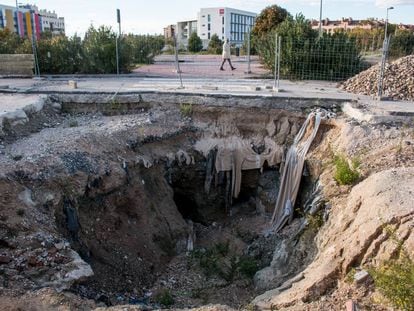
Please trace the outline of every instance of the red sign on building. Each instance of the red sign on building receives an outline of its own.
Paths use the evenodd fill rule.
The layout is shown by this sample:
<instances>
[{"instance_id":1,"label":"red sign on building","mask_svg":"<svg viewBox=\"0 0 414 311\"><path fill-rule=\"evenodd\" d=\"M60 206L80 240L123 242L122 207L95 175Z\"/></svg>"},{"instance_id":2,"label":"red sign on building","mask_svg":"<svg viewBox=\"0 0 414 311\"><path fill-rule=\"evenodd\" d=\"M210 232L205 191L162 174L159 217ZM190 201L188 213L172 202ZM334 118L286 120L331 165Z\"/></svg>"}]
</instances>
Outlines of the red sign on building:
<instances>
[{"instance_id":1,"label":"red sign on building","mask_svg":"<svg viewBox=\"0 0 414 311\"><path fill-rule=\"evenodd\" d=\"M224 15L225 10L223 9L219 9L219 13L220 15Z\"/></svg>"}]
</instances>

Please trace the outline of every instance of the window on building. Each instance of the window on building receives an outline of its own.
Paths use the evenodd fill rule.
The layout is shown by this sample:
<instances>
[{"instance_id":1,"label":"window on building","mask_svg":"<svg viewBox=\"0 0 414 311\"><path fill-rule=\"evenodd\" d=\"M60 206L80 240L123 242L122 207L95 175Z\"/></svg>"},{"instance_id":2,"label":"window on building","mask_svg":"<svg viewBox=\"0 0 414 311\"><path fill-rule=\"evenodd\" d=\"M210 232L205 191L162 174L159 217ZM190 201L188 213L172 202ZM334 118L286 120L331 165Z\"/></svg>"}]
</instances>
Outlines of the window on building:
<instances>
[{"instance_id":1,"label":"window on building","mask_svg":"<svg viewBox=\"0 0 414 311\"><path fill-rule=\"evenodd\" d=\"M208 34L208 39L210 39L210 31Z\"/></svg>"},{"instance_id":2,"label":"window on building","mask_svg":"<svg viewBox=\"0 0 414 311\"><path fill-rule=\"evenodd\" d=\"M208 31L212 30L211 29L211 24L208 24Z\"/></svg>"},{"instance_id":3,"label":"window on building","mask_svg":"<svg viewBox=\"0 0 414 311\"><path fill-rule=\"evenodd\" d=\"M224 25L225 24L224 15L222 18L222 25Z\"/></svg>"},{"instance_id":4,"label":"window on building","mask_svg":"<svg viewBox=\"0 0 414 311\"><path fill-rule=\"evenodd\" d=\"M222 27L222 34L224 34L224 27Z\"/></svg>"},{"instance_id":5,"label":"window on building","mask_svg":"<svg viewBox=\"0 0 414 311\"><path fill-rule=\"evenodd\" d=\"M211 17L212 16L208 15L208 22L212 21L211 20Z\"/></svg>"}]
</instances>

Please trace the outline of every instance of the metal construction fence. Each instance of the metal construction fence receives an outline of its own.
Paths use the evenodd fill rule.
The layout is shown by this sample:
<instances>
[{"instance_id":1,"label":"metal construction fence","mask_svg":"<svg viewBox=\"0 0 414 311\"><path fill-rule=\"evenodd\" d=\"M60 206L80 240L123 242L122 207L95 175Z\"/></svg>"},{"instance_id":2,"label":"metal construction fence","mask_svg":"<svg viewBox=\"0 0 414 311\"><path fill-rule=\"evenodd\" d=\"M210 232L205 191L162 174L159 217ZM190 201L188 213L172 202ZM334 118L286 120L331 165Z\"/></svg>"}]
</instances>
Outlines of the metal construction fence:
<instances>
[{"instance_id":1,"label":"metal construction fence","mask_svg":"<svg viewBox=\"0 0 414 311\"><path fill-rule=\"evenodd\" d=\"M281 79L296 80L312 80L343 81L374 65L382 62L384 51L383 46L379 49L373 50L367 50L363 49L357 44L356 40L343 37L328 37L309 39L286 38L278 36L278 37L263 43L259 48L262 62L274 72L280 72L276 76ZM389 44L383 45L387 50L385 55L387 58Z\"/></svg>"}]
</instances>

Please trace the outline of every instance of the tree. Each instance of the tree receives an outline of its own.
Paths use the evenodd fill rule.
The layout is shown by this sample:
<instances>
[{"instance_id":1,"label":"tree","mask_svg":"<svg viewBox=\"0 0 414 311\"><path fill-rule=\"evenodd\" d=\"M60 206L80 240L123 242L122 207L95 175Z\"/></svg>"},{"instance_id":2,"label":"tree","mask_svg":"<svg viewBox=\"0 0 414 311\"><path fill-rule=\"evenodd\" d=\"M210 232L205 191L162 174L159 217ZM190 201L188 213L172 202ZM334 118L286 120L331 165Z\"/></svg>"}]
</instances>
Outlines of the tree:
<instances>
[{"instance_id":1,"label":"tree","mask_svg":"<svg viewBox=\"0 0 414 311\"><path fill-rule=\"evenodd\" d=\"M219 38L217 34L213 34L211 37L208 47L208 52L214 54L221 54L222 52L222 47L223 43Z\"/></svg>"},{"instance_id":2,"label":"tree","mask_svg":"<svg viewBox=\"0 0 414 311\"><path fill-rule=\"evenodd\" d=\"M272 5L267 7L260 13L256 19L256 21L252 31L253 36L257 37L261 37L266 35L285 20L289 17L291 17L287 10L276 5Z\"/></svg>"},{"instance_id":3,"label":"tree","mask_svg":"<svg viewBox=\"0 0 414 311\"><path fill-rule=\"evenodd\" d=\"M414 54L414 32L413 32L409 30L396 30L395 35L391 37L390 46L390 56L395 57L400 57L412 54Z\"/></svg>"},{"instance_id":4,"label":"tree","mask_svg":"<svg viewBox=\"0 0 414 311\"><path fill-rule=\"evenodd\" d=\"M21 43L22 43L22 39L16 34L12 32L8 29L7 28L3 30L0 30L0 54L12 54L16 53L16 51Z\"/></svg>"},{"instance_id":5,"label":"tree","mask_svg":"<svg viewBox=\"0 0 414 311\"><path fill-rule=\"evenodd\" d=\"M191 52L197 52L201 51L203 47L201 38L198 36L196 32L193 32L188 40L188 50Z\"/></svg>"},{"instance_id":6,"label":"tree","mask_svg":"<svg viewBox=\"0 0 414 311\"><path fill-rule=\"evenodd\" d=\"M342 80L354 75L362 70L366 69L361 60L360 53L355 39L349 37L347 33L341 32L330 34L324 34L322 38L318 38L318 33L312 29L309 22L302 14L298 14L295 18L289 17L266 35L259 38L256 46L260 57L265 66L274 71L275 49L275 34L282 36L281 63L280 71L283 76L292 79L335 80Z\"/></svg>"}]
</instances>

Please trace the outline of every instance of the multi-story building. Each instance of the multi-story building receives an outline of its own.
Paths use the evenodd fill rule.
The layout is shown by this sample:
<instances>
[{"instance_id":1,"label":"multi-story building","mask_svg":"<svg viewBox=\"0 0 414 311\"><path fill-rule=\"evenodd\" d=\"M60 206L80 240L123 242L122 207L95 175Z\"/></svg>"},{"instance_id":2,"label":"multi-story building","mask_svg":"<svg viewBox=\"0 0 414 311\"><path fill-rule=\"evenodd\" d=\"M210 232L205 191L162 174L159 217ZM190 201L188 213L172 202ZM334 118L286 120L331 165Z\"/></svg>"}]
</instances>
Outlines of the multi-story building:
<instances>
[{"instance_id":1,"label":"multi-story building","mask_svg":"<svg viewBox=\"0 0 414 311\"><path fill-rule=\"evenodd\" d=\"M193 32L197 32L197 20L187 20L185 21L177 22L176 33L177 40L177 44L180 48L182 47L186 48L188 45L188 40L191 35Z\"/></svg>"},{"instance_id":2,"label":"multi-story building","mask_svg":"<svg viewBox=\"0 0 414 311\"><path fill-rule=\"evenodd\" d=\"M44 9L39 11L39 15L41 19L42 32L46 31L50 31L53 34L60 34L65 33L65 24L64 17L58 17L58 16L55 12L55 11L51 12Z\"/></svg>"},{"instance_id":3,"label":"multi-story building","mask_svg":"<svg viewBox=\"0 0 414 311\"><path fill-rule=\"evenodd\" d=\"M322 25L321 27L323 31L329 33L333 33L339 30L349 31L357 28L370 30L376 28L383 27L384 23L383 21L373 20L354 20L351 18L343 18L340 20L331 20L327 19L322 20ZM311 22L312 29L319 30L319 21L313 19Z\"/></svg>"},{"instance_id":4,"label":"multi-story building","mask_svg":"<svg viewBox=\"0 0 414 311\"><path fill-rule=\"evenodd\" d=\"M168 26L164 28L164 37L166 40L171 39L175 36L175 33L176 25L168 25Z\"/></svg>"},{"instance_id":5,"label":"multi-story building","mask_svg":"<svg viewBox=\"0 0 414 311\"><path fill-rule=\"evenodd\" d=\"M0 29L7 29L18 34L22 37L26 37L39 39L42 32L46 31L50 31L54 34L64 33L65 29L64 17L58 17L56 13L43 10L39 11L36 5L23 5L18 8L12 6L0 5Z\"/></svg>"},{"instance_id":6,"label":"multi-story building","mask_svg":"<svg viewBox=\"0 0 414 311\"><path fill-rule=\"evenodd\" d=\"M228 39L237 46L243 45L247 33L253 28L257 14L252 12L243 11L241 10L223 7L218 7L216 8L202 8L198 14L198 18L197 33L203 42L203 46L207 47L212 35L215 34L222 40Z\"/></svg>"},{"instance_id":7,"label":"multi-story building","mask_svg":"<svg viewBox=\"0 0 414 311\"><path fill-rule=\"evenodd\" d=\"M211 38L215 33L222 41L229 39L231 43L237 46L243 45L247 33L253 28L257 14L255 13L224 7L218 7L214 8L203 8L198 12L196 20L189 20L177 23L176 31L177 43L187 48L188 43L188 39L193 32L197 32L197 34L202 40L204 49L207 47Z\"/></svg>"}]
</instances>

